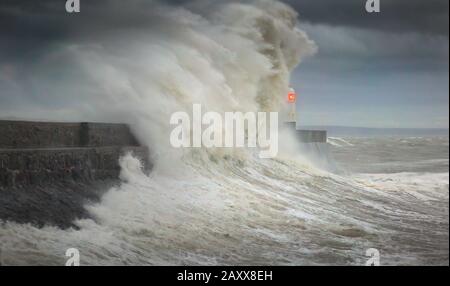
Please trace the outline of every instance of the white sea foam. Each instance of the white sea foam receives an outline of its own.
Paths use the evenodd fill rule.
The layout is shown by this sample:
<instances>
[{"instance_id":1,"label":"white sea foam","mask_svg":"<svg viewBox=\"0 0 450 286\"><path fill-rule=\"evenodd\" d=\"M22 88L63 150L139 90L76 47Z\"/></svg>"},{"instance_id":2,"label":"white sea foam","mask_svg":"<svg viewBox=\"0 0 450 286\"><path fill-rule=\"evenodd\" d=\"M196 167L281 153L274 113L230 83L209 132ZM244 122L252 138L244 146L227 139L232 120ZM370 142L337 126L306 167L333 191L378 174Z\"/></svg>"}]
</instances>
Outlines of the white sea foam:
<instances>
[{"instance_id":1,"label":"white sea foam","mask_svg":"<svg viewBox=\"0 0 450 286\"><path fill-rule=\"evenodd\" d=\"M327 142L332 145L338 147L349 146L353 146L353 144L349 142L342 138L336 137L328 137L328 141Z\"/></svg>"},{"instance_id":2,"label":"white sea foam","mask_svg":"<svg viewBox=\"0 0 450 286\"><path fill-rule=\"evenodd\" d=\"M129 154L120 159L122 183L108 191L99 203L86 206L94 218L76 221L79 230L63 230L53 227L40 228L8 222L0 226L2 264L41 264L64 265L65 249L73 247L80 249L81 265L97 265L278 264L349 264L364 265L366 249L375 247L381 250L383 264L448 264L448 174L416 174L339 176L320 169L299 153L298 146L290 133L280 134L280 154L276 159L260 160L253 151L245 149L172 149L169 143L169 117L175 111L188 111L195 102L217 112L241 110L247 111L280 109L288 87L290 72L305 56L315 52L315 46L299 28L296 13L286 5L275 1L261 0L245 4L216 2L206 15L201 1L190 10L159 5L150 11L135 11L139 6L118 4L109 8L112 15L119 8L155 22L136 33L123 32L120 38L111 32L101 33L101 27L89 27L100 36L82 38L78 44L61 45L61 50L48 52L47 58L72 58L70 68L85 76L78 80L63 78L58 86L69 90L63 93L50 82L51 73L36 73L36 81L46 86L50 97L82 93L81 104L61 114L75 118L121 121L132 124L139 139L150 146L155 167L149 177L142 172L140 162ZM44 63L49 70L59 70L61 62L51 60ZM330 142L344 146L353 146L342 138L331 138ZM56 112L51 114L49 119L59 119ZM33 116L42 117L38 110Z\"/></svg>"},{"instance_id":3,"label":"white sea foam","mask_svg":"<svg viewBox=\"0 0 450 286\"><path fill-rule=\"evenodd\" d=\"M399 192L406 195L410 195L424 201L449 200L449 173L413 173L405 172L403 173L379 174L360 174L355 176L356 179L362 181L367 185L383 191L392 192Z\"/></svg>"}]
</instances>

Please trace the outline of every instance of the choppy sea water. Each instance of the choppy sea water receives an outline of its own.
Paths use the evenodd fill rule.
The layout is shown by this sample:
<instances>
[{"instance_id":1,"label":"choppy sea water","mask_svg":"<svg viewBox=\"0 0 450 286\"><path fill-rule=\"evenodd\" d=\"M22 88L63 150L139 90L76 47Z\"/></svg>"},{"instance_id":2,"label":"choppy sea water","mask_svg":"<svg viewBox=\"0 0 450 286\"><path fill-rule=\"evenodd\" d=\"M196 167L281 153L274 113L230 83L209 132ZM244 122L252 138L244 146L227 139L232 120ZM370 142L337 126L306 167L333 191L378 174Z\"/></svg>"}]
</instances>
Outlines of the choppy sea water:
<instances>
[{"instance_id":1,"label":"choppy sea water","mask_svg":"<svg viewBox=\"0 0 450 286\"><path fill-rule=\"evenodd\" d=\"M262 160L251 154L239 159L198 152L190 153L169 169L157 169L148 176L139 171L139 161L128 155L121 161L123 184L108 191L100 203L86 206L93 218L74 222L81 228L64 230L50 226L39 228L29 225L6 222L0 226L1 260L2 265L64 265L66 248L77 248L80 252L80 265L362 265L367 261L366 250L374 247L380 252L380 265L449 265L449 199L448 138L436 137L432 138L330 138L329 147L340 170L337 174L321 170L300 156L267 160Z\"/></svg>"}]
</instances>

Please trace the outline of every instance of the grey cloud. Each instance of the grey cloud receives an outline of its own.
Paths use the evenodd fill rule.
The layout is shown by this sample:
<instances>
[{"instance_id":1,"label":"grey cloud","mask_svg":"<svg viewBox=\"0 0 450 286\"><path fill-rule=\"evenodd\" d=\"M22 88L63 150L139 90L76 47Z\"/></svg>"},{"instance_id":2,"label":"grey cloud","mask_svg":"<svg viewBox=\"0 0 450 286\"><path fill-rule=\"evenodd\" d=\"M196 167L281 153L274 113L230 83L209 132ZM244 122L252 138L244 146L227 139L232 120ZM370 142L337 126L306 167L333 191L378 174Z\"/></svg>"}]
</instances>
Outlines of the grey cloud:
<instances>
[{"instance_id":1,"label":"grey cloud","mask_svg":"<svg viewBox=\"0 0 450 286\"><path fill-rule=\"evenodd\" d=\"M305 101L310 100L313 108L304 110L313 124L321 121L313 116L324 110L327 103L333 103L328 114L330 122L339 123L339 113L350 114L359 102L365 126L382 119L385 114L370 116L363 112L375 112L387 107L391 108L415 104L406 123L417 124L413 116L426 107L423 100L427 100L428 115L434 113L448 120L448 56L449 52L448 35L448 0L380 0L382 12L378 14L367 14L364 9L365 0L284 0L299 12L303 28L319 47L319 52L315 57L305 61L293 75L293 79L305 94ZM31 68L52 47L61 43L74 42L89 35L94 39L98 33L109 33L124 36L148 25L165 25L148 13L155 1L147 0L126 1L126 6L123 0L82 0L82 14L68 15L64 10L65 0L0 0L0 104L5 108L27 103L46 105L51 104L43 92L33 98L23 98L22 88L27 88L24 82L41 71ZM195 10L199 0L170 0L165 2L169 5L179 5ZM24 78L22 82L8 82L8 75L17 78ZM114 9L102 10L103 5L113 5L122 2ZM201 4L202 10L209 6ZM68 67L67 74L73 71Z\"/></svg>"},{"instance_id":2,"label":"grey cloud","mask_svg":"<svg viewBox=\"0 0 450 286\"><path fill-rule=\"evenodd\" d=\"M341 1L331 0L282 0L295 8L300 14L303 21L326 24L334 26L356 27L380 30L388 32L413 32L444 35L448 36L449 32L449 0L380 0L381 13L376 13L368 14L365 10L365 6L366 0L345 0Z\"/></svg>"},{"instance_id":3,"label":"grey cloud","mask_svg":"<svg viewBox=\"0 0 450 286\"><path fill-rule=\"evenodd\" d=\"M303 24L302 27L319 46L319 56L324 59L327 58L337 58L350 61L357 59L374 60L383 60L395 62L420 62L446 66L449 52L448 38L441 35L432 35L413 32L403 33L388 33L380 31L357 28L334 27L320 24L316 25L310 24Z\"/></svg>"}]
</instances>

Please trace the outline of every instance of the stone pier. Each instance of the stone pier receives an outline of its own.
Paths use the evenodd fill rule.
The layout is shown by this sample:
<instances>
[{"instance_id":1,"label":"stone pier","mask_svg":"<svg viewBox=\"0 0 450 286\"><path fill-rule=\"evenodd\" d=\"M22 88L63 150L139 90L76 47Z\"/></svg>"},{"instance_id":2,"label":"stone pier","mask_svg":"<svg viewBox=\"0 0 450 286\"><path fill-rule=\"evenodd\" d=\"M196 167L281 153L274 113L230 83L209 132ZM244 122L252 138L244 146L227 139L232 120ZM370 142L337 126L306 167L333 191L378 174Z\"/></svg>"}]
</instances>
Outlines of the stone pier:
<instances>
[{"instance_id":1,"label":"stone pier","mask_svg":"<svg viewBox=\"0 0 450 286\"><path fill-rule=\"evenodd\" d=\"M127 125L121 124L89 123L60 123L13 121L0 121L0 188L11 188L50 184L68 180L79 181L91 181L117 178L120 171L118 163L119 157L127 152L132 152L143 160L145 167L150 168L148 148L141 146Z\"/></svg>"},{"instance_id":2,"label":"stone pier","mask_svg":"<svg viewBox=\"0 0 450 286\"><path fill-rule=\"evenodd\" d=\"M309 130L297 129L296 122L286 122L285 125L286 126L291 129L296 131L295 132L296 136L299 141L299 142L306 143L327 143L327 131L323 130Z\"/></svg>"}]
</instances>

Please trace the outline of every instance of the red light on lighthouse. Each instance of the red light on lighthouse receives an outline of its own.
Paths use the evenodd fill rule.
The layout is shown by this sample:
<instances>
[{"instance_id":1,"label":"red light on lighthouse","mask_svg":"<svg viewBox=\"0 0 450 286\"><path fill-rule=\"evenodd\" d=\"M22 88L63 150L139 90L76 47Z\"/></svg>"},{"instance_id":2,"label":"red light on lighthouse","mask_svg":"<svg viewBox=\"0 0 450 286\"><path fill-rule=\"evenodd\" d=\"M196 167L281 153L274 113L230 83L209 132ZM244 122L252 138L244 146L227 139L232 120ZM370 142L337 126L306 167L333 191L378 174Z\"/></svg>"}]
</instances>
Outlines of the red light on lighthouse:
<instances>
[{"instance_id":1,"label":"red light on lighthouse","mask_svg":"<svg viewBox=\"0 0 450 286\"><path fill-rule=\"evenodd\" d=\"M288 97L288 102L291 103L295 103L296 101L296 95L295 91L291 90L290 92L289 90Z\"/></svg>"}]
</instances>

